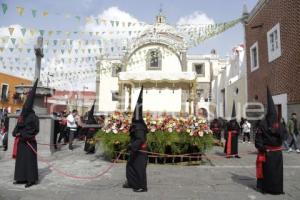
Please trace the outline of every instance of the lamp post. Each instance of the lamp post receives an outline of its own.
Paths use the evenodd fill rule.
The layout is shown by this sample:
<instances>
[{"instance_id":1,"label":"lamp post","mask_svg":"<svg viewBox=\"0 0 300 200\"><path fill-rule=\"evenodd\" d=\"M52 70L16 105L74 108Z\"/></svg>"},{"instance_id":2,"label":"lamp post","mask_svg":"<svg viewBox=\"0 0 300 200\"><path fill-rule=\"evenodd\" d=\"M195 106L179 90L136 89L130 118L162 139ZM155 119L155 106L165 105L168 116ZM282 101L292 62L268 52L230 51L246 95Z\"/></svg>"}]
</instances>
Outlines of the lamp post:
<instances>
[{"instance_id":1,"label":"lamp post","mask_svg":"<svg viewBox=\"0 0 300 200\"><path fill-rule=\"evenodd\" d=\"M50 74L50 72L48 72L47 75L47 87L49 87L49 83L50 81L49 77L53 77L54 75L55 74Z\"/></svg>"},{"instance_id":2,"label":"lamp post","mask_svg":"<svg viewBox=\"0 0 300 200\"><path fill-rule=\"evenodd\" d=\"M89 89L88 88L87 86L83 86L83 90L82 99L82 116L84 113L84 95L85 89Z\"/></svg>"},{"instance_id":3,"label":"lamp post","mask_svg":"<svg viewBox=\"0 0 300 200\"><path fill-rule=\"evenodd\" d=\"M49 87L49 83L50 81L49 77L51 76L52 78L54 75L55 74L50 74L48 71L47 76L47 89ZM48 105L48 98L46 95L46 108Z\"/></svg>"}]
</instances>

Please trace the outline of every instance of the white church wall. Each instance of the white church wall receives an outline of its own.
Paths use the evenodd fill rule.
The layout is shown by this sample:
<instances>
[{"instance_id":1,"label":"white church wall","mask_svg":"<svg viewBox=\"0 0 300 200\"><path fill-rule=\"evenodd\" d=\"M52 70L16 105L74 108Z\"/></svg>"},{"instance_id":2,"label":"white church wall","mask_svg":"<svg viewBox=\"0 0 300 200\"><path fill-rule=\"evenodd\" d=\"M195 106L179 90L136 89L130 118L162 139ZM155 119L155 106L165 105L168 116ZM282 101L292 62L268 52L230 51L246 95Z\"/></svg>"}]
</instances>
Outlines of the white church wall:
<instances>
[{"instance_id":1,"label":"white church wall","mask_svg":"<svg viewBox=\"0 0 300 200\"><path fill-rule=\"evenodd\" d=\"M103 72L100 75L100 85L98 93L99 103L99 111L104 112L112 112L116 110L117 108L118 102L116 101L112 101L112 92L118 92L119 89L118 84L118 78L116 77L112 77L112 72L110 69L109 71ZM112 69L112 64L117 62L115 61L102 61L101 66L102 68L111 69Z\"/></svg>"},{"instance_id":2,"label":"white church wall","mask_svg":"<svg viewBox=\"0 0 300 200\"><path fill-rule=\"evenodd\" d=\"M165 112L175 112L177 113L181 111L181 94L182 90L177 88L178 89L172 89L164 88L160 89L148 88L144 88L143 97L143 111L160 112L158 113ZM132 89L132 99L131 106L132 110L134 109L140 90L140 88L138 87Z\"/></svg>"},{"instance_id":3,"label":"white church wall","mask_svg":"<svg viewBox=\"0 0 300 200\"><path fill-rule=\"evenodd\" d=\"M204 70L204 76L201 75L197 76L197 82L210 82L210 62L208 60L202 59L194 59L192 60L188 60L187 63L187 69L189 72L193 72L194 71L193 66L196 64L203 64L205 69Z\"/></svg>"},{"instance_id":4,"label":"white church wall","mask_svg":"<svg viewBox=\"0 0 300 200\"><path fill-rule=\"evenodd\" d=\"M181 68L181 64L179 59L175 53L170 50L166 47L161 45L149 45L137 50L135 53L130 56L129 62L130 64L126 67L126 71L143 72L145 72L147 67L147 52L152 49L158 49L161 51L162 57L162 63L161 65L162 67L160 71L165 72L178 72L182 71Z\"/></svg>"}]
</instances>

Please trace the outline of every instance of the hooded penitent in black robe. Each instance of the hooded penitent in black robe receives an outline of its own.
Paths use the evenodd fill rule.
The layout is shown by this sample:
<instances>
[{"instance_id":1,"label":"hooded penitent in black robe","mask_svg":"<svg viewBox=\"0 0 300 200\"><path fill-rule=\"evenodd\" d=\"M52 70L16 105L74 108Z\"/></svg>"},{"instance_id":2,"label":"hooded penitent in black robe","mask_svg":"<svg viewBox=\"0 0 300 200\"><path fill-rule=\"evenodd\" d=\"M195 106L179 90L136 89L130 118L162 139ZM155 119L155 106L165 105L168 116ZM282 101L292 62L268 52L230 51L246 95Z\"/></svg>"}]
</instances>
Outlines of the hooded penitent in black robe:
<instances>
[{"instance_id":1,"label":"hooded penitent in black robe","mask_svg":"<svg viewBox=\"0 0 300 200\"><path fill-rule=\"evenodd\" d=\"M142 107L143 100L142 102L143 86L138 97L137 104L134 111L132 120L132 124L130 128L130 144L129 148L130 154L129 159L126 166L126 172L127 184L125 184L125 187L133 188L134 191L139 192L143 192L147 191L147 182L146 169L148 157L147 158L147 153L138 151L141 150L146 150L146 135L148 131L147 127L143 119L142 112L143 112Z\"/></svg>"},{"instance_id":2,"label":"hooded penitent in black robe","mask_svg":"<svg viewBox=\"0 0 300 200\"><path fill-rule=\"evenodd\" d=\"M35 152L30 148L32 147L37 152L37 144L35 138L39 131L39 120L32 108L33 108L33 104L37 85L38 80L37 79L32 89L29 93L20 115L16 126L12 133L15 138L14 150L13 151L13 156L16 160L15 165L15 172L14 177L15 183L26 183L26 187L28 187L38 182L38 169L37 156ZM31 147L28 145L30 143Z\"/></svg>"},{"instance_id":3,"label":"hooded penitent in black robe","mask_svg":"<svg viewBox=\"0 0 300 200\"><path fill-rule=\"evenodd\" d=\"M238 153L238 137L240 133L240 128L238 123L236 120L235 102L234 101L232 113L232 118L227 124L224 136L226 141L225 145L224 152L225 153L227 158L229 158L232 156L239 158Z\"/></svg>"},{"instance_id":4,"label":"hooded penitent in black robe","mask_svg":"<svg viewBox=\"0 0 300 200\"><path fill-rule=\"evenodd\" d=\"M267 92L268 98L268 111L266 117L260 123L256 131L255 141L255 145L258 150L258 154L256 164L257 187L260 191L264 193L277 194L283 194L283 167L282 148L281 148L284 136L285 131L283 127L279 122L277 118L277 114L275 106L270 92L268 88Z\"/></svg>"},{"instance_id":5,"label":"hooded penitent in black robe","mask_svg":"<svg viewBox=\"0 0 300 200\"><path fill-rule=\"evenodd\" d=\"M212 130L215 137L217 139L218 139L220 142L221 138L222 125L219 119L215 119L211 122L210 129Z\"/></svg>"},{"instance_id":6,"label":"hooded penitent in black robe","mask_svg":"<svg viewBox=\"0 0 300 200\"><path fill-rule=\"evenodd\" d=\"M95 153L95 142L94 137L97 131L97 129L92 127L86 127L88 128L83 128L85 129L86 139L84 149L87 153ZM94 107L95 101L93 105L91 108L91 109L88 114L88 119L86 124L91 125L96 125L97 123L95 119L93 114L94 112Z\"/></svg>"}]
</instances>

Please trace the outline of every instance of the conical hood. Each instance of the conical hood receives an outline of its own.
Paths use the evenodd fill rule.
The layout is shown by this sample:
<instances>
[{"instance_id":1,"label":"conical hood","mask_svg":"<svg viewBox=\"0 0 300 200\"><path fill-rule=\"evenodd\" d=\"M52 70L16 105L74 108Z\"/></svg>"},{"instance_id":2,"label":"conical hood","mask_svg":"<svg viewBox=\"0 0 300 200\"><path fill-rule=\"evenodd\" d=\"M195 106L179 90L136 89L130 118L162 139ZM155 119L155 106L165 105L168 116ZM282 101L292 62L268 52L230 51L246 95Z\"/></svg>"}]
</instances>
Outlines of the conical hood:
<instances>
[{"instance_id":1,"label":"conical hood","mask_svg":"<svg viewBox=\"0 0 300 200\"><path fill-rule=\"evenodd\" d=\"M235 101L233 101L233 105L232 110L231 119L236 119L236 112Z\"/></svg>"},{"instance_id":2,"label":"conical hood","mask_svg":"<svg viewBox=\"0 0 300 200\"><path fill-rule=\"evenodd\" d=\"M31 90L28 92L27 97L22 109L21 116L23 116L23 117L27 115L31 112L33 112L33 106L36 93L36 91L38 83L38 79L37 78Z\"/></svg>"},{"instance_id":3,"label":"conical hood","mask_svg":"<svg viewBox=\"0 0 300 200\"><path fill-rule=\"evenodd\" d=\"M267 110L266 119L268 123L268 125L274 125L272 124L277 123L277 113L275 105L273 100L272 95L269 89L269 87L267 87Z\"/></svg>"},{"instance_id":4,"label":"conical hood","mask_svg":"<svg viewBox=\"0 0 300 200\"><path fill-rule=\"evenodd\" d=\"M144 122L143 119L143 85L140 91L140 93L138 97L134 112L133 111L132 122Z\"/></svg>"},{"instance_id":5,"label":"conical hood","mask_svg":"<svg viewBox=\"0 0 300 200\"><path fill-rule=\"evenodd\" d=\"M87 122L90 124L96 124L96 121L94 117L94 113L95 101L94 102L89 112L88 113L88 117Z\"/></svg>"}]
</instances>

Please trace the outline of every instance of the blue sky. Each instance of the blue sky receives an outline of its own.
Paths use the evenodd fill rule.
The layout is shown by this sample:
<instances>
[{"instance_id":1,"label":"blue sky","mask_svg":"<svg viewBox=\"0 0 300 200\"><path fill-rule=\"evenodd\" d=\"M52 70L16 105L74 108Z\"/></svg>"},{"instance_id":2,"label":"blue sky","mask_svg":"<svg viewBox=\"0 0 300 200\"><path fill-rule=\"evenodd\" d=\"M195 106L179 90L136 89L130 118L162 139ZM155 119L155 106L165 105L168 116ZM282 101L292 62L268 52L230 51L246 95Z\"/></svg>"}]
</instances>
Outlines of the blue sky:
<instances>
[{"instance_id":1,"label":"blue sky","mask_svg":"<svg viewBox=\"0 0 300 200\"><path fill-rule=\"evenodd\" d=\"M214 22L225 22L240 17L242 12L243 4L247 4L249 11L253 8L257 2L257 0L0 0L1 4L3 2L9 4L9 9L6 15L0 14L0 27L7 26L14 24L19 24L25 27L34 27L47 29L78 30L80 25L75 20L65 19L57 15L51 15L51 13L68 13L73 15L88 16L92 15L95 16L99 15L112 6L117 7L121 10L128 13L138 20L148 23L152 23L156 14L157 14L161 4L162 4L164 12L168 19L168 23L175 25L181 17L188 16L195 12L204 13L208 17L214 20ZM212 48L215 48L221 56L225 56L231 53L232 47L243 42L243 28L241 24L216 37L206 41L189 52L203 54L209 53ZM32 18L30 11L30 9L34 8L40 11L49 10L49 17ZM15 6L25 6L25 12L23 18L17 15Z\"/></svg>"}]
</instances>

